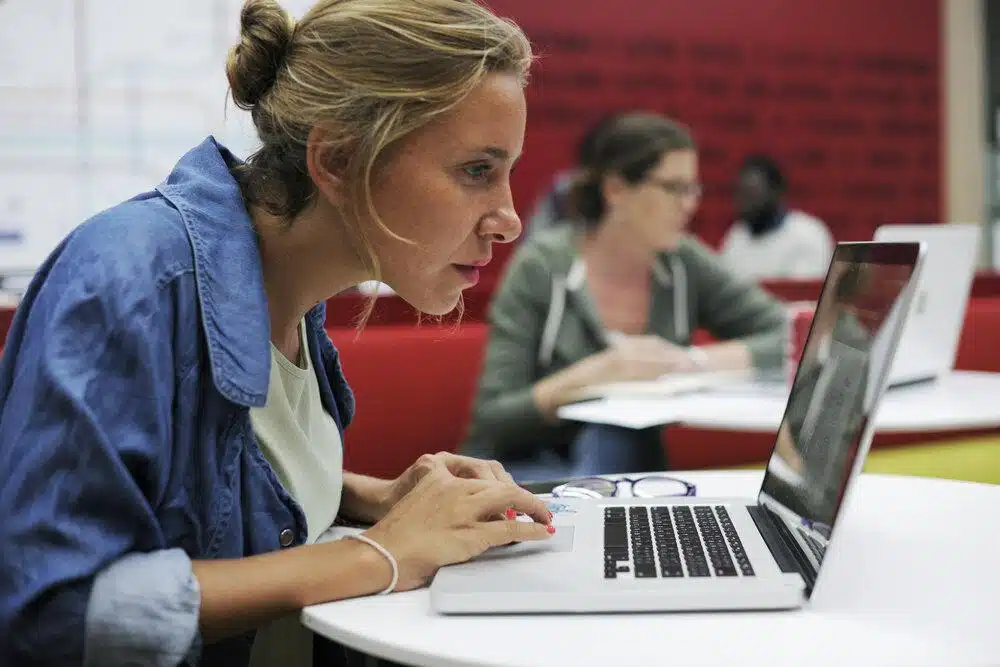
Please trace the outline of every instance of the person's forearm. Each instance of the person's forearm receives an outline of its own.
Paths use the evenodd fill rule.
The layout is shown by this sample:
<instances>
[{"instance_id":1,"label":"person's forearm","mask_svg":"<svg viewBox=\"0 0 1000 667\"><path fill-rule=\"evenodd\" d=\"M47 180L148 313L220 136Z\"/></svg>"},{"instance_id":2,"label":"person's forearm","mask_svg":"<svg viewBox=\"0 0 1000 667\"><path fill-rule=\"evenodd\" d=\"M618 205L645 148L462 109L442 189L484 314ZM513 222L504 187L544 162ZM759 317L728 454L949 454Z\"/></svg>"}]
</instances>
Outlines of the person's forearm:
<instances>
[{"instance_id":1,"label":"person's forearm","mask_svg":"<svg viewBox=\"0 0 1000 667\"><path fill-rule=\"evenodd\" d=\"M713 371L739 371L751 369L752 357L746 344L738 340L724 342L699 347L705 354L704 366L698 370Z\"/></svg>"},{"instance_id":2,"label":"person's forearm","mask_svg":"<svg viewBox=\"0 0 1000 667\"><path fill-rule=\"evenodd\" d=\"M341 515L356 521L372 523L379 521L390 508L388 506L391 481L354 473L344 472L343 479L343 487L340 510Z\"/></svg>"},{"instance_id":3,"label":"person's forearm","mask_svg":"<svg viewBox=\"0 0 1000 667\"><path fill-rule=\"evenodd\" d=\"M549 421L555 421L557 409L574 400L581 390L600 381L600 373L597 356L591 356L536 382L532 389L532 397L539 412Z\"/></svg>"},{"instance_id":4,"label":"person's forearm","mask_svg":"<svg viewBox=\"0 0 1000 667\"><path fill-rule=\"evenodd\" d=\"M308 605L377 593L390 584L392 574L391 566L385 558L373 548L357 540L338 540L333 542L297 547L262 555L232 560L202 560L193 562L193 569L201 594L199 627L205 643L210 643L254 629L270 621L298 611Z\"/></svg>"}]
</instances>

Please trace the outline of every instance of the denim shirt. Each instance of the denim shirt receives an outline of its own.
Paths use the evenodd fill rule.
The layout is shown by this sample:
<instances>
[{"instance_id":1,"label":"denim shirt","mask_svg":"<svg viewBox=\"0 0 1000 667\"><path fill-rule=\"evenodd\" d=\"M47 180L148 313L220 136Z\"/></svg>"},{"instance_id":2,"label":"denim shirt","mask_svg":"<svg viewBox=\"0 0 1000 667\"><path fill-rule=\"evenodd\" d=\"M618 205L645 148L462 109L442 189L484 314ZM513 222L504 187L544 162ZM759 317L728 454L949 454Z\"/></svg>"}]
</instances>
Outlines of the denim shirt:
<instances>
[{"instance_id":1,"label":"denim shirt","mask_svg":"<svg viewBox=\"0 0 1000 667\"><path fill-rule=\"evenodd\" d=\"M236 159L210 137L183 157L161 186L94 216L73 231L41 266L13 319L0 369L0 665L246 665L253 634L203 646L198 633L200 594L190 560L244 557L304 543L307 534L305 517L264 458L251 429L248 409L265 405L270 370L268 313L257 238L230 167ZM306 316L310 358L318 372L323 402L343 433L353 414L354 398L343 377L337 352L324 331L325 307L320 303Z\"/></svg>"}]
</instances>

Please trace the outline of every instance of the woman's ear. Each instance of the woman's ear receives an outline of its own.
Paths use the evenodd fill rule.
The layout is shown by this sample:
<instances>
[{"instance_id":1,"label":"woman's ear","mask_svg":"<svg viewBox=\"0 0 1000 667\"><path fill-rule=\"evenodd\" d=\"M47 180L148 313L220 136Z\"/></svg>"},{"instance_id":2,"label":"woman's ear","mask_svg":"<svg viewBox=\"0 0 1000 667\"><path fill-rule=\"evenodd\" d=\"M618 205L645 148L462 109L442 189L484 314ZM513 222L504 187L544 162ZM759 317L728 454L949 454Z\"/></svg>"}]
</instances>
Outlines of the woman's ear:
<instances>
[{"instance_id":1,"label":"woman's ear","mask_svg":"<svg viewBox=\"0 0 1000 667\"><path fill-rule=\"evenodd\" d=\"M605 205L608 209L613 208L623 195L630 187L618 173L607 173L602 177L600 185L601 193Z\"/></svg>"},{"instance_id":2,"label":"woman's ear","mask_svg":"<svg viewBox=\"0 0 1000 667\"><path fill-rule=\"evenodd\" d=\"M338 137L328 130L315 125L310 131L307 138L306 153L306 166L311 179L319 192L325 199L335 204L341 203L346 195L344 190L347 161L345 157L347 153Z\"/></svg>"}]
</instances>

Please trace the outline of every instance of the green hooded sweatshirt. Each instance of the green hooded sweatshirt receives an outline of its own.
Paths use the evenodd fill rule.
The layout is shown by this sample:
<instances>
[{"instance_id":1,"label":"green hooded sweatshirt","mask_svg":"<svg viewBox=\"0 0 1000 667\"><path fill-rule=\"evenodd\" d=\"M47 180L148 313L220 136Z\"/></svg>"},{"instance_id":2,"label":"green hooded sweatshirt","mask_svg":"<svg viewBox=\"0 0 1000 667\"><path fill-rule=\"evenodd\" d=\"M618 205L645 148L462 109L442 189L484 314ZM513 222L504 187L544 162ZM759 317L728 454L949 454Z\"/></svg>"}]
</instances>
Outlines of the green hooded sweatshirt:
<instances>
[{"instance_id":1,"label":"green hooded sweatshirt","mask_svg":"<svg viewBox=\"0 0 1000 667\"><path fill-rule=\"evenodd\" d=\"M522 243L508 263L488 313L489 338L469 431L461 452L469 455L505 461L527 458L540 448L551 448L565 457L582 424L548 420L539 412L532 399L532 386L539 380L607 347L609 339L586 287L584 266L577 252L578 227L566 224L542 231ZM703 327L719 340L741 339L748 347L757 369L779 369L783 361L787 327L785 313L780 303L755 283L744 282L727 271L718 256L694 238L685 237L676 251L660 254L654 266L649 330L676 344L687 347L695 330Z\"/></svg>"}]
</instances>

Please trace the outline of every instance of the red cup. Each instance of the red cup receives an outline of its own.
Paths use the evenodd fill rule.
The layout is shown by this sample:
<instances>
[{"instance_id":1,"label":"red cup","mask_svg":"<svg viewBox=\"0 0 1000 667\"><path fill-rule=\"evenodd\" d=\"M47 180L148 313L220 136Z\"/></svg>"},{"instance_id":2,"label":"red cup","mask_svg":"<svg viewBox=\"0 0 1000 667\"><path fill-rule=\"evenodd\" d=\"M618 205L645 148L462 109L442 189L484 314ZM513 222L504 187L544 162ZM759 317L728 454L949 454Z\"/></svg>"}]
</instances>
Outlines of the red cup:
<instances>
[{"instance_id":1,"label":"red cup","mask_svg":"<svg viewBox=\"0 0 1000 667\"><path fill-rule=\"evenodd\" d=\"M787 382L790 386L793 381L807 341L816 306L816 302L795 302L787 304L787 315L788 333L786 341L785 368Z\"/></svg>"}]
</instances>

